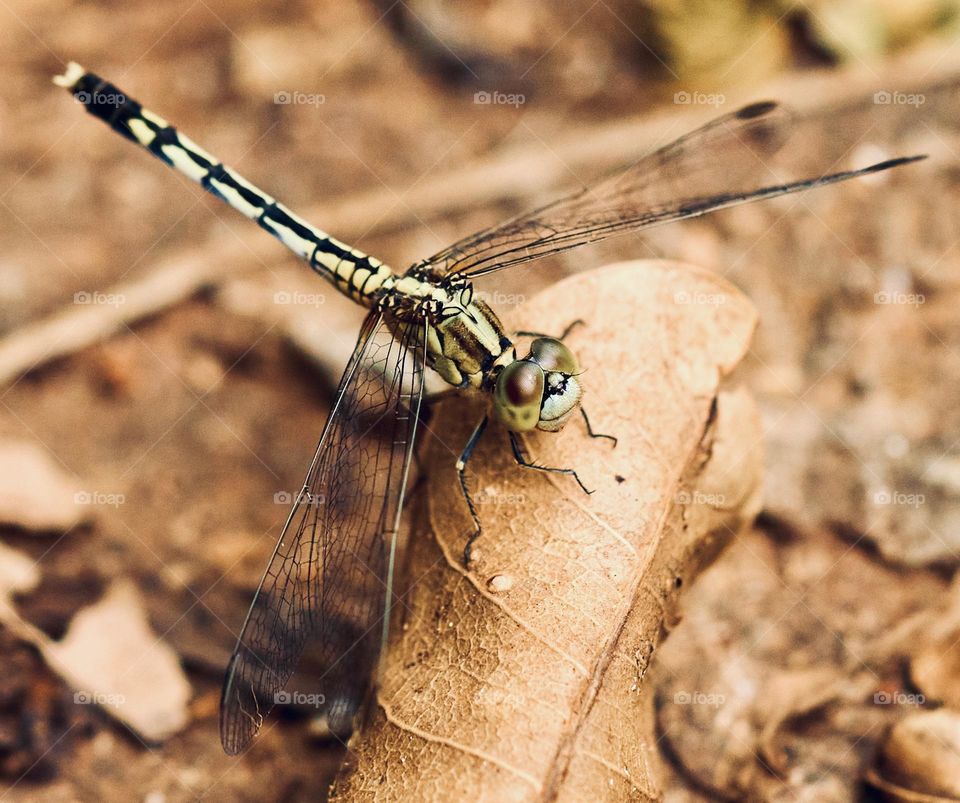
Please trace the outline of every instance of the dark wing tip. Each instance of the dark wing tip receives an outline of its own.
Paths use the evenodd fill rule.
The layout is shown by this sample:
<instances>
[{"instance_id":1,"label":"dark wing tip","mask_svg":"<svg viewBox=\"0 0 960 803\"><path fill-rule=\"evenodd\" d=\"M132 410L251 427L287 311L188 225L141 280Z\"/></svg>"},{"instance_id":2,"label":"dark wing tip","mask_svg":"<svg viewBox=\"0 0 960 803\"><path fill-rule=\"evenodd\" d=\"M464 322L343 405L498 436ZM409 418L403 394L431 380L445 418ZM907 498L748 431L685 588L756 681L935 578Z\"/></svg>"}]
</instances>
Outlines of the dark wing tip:
<instances>
[{"instance_id":1,"label":"dark wing tip","mask_svg":"<svg viewBox=\"0 0 960 803\"><path fill-rule=\"evenodd\" d=\"M235 733L233 728L229 733L225 731L221 722L221 743L224 753L229 756L237 756L242 754L253 738L253 733Z\"/></svg>"},{"instance_id":2,"label":"dark wing tip","mask_svg":"<svg viewBox=\"0 0 960 803\"><path fill-rule=\"evenodd\" d=\"M226 717L220 716L220 738L223 751L227 755L234 756L239 755L245 751L253 741L260 728L246 717L240 718L233 715Z\"/></svg>"},{"instance_id":3,"label":"dark wing tip","mask_svg":"<svg viewBox=\"0 0 960 803\"><path fill-rule=\"evenodd\" d=\"M898 166L923 160L929 157L927 154L920 154L911 156L895 158L880 162L865 168L861 172L865 174L877 172L893 168Z\"/></svg>"},{"instance_id":4,"label":"dark wing tip","mask_svg":"<svg viewBox=\"0 0 960 803\"><path fill-rule=\"evenodd\" d=\"M748 105L741 108L734 113L736 119L746 120L753 119L763 116L770 113L778 107L777 101L760 101Z\"/></svg>"}]
</instances>

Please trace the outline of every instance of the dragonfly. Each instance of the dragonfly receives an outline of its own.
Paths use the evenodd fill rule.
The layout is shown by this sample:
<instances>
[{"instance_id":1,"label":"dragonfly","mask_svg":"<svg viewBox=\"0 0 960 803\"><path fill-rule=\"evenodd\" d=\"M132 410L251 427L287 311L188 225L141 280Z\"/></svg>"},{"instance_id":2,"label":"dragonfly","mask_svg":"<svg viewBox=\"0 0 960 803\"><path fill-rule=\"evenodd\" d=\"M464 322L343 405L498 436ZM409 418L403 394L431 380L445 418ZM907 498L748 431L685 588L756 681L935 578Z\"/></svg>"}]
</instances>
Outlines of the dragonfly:
<instances>
[{"instance_id":1,"label":"dragonfly","mask_svg":"<svg viewBox=\"0 0 960 803\"><path fill-rule=\"evenodd\" d=\"M464 536L464 565L470 570L471 548L483 530L465 473L470 457L491 419L506 430L517 465L533 470L567 474L589 494L574 468L545 466L530 459L519 437L523 433L560 431L578 412L592 437L616 439L594 431L584 410L581 366L562 335L527 332L508 334L493 309L474 290L475 279L610 237L744 203L820 187L915 162L924 155L894 158L857 169L831 171L832 165L814 164L783 173L775 159L790 144L809 152L819 120L801 117L773 101L757 102L726 114L569 195L464 238L401 273L309 224L112 84L72 62L54 82L70 91L86 110L267 230L348 298L368 309L302 486L293 503L248 612L227 669L221 696L220 737L228 755L247 750L275 702L287 700L284 690L309 642L318 648L324 670L318 711L333 732L350 732L369 700L389 631L398 531L424 399L425 371L432 368L453 390L485 395L488 404L454 466L474 530ZM515 336L532 336L528 354L519 358Z\"/></svg>"}]
</instances>

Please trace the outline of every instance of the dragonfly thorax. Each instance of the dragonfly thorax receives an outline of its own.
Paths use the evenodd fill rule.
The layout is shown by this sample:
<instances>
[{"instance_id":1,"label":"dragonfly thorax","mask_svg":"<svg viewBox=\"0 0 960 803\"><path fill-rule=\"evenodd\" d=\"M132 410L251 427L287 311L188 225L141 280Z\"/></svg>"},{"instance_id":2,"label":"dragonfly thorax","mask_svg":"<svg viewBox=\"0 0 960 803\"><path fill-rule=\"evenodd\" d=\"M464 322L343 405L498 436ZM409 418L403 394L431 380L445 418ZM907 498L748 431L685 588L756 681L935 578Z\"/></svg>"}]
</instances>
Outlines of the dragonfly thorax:
<instances>
[{"instance_id":1,"label":"dragonfly thorax","mask_svg":"<svg viewBox=\"0 0 960 803\"><path fill-rule=\"evenodd\" d=\"M410 326L419 326L427 320L426 358L428 364L450 385L460 388L490 389L496 371L517 358L514 346L494 311L477 296L472 285L461 279L454 281L432 281L409 272L386 286L380 305L397 323L392 327L398 336Z\"/></svg>"},{"instance_id":2,"label":"dragonfly thorax","mask_svg":"<svg viewBox=\"0 0 960 803\"><path fill-rule=\"evenodd\" d=\"M426 349L428 364L448 383L459 388L472 388L491 393L494 417L511 431L520 432L534 430L559 431L578 406L583 393L577 377L580 368L572 352L558 339L539 336L532 342L530 352L524 359L518 359L516 349L496 314L475 292L471 284L461 279L454 281L435 281L411 271L386 285L380 304L399 321L394 331L400 336L407 327L428 322Z\"/></svg>"}]
</instances>

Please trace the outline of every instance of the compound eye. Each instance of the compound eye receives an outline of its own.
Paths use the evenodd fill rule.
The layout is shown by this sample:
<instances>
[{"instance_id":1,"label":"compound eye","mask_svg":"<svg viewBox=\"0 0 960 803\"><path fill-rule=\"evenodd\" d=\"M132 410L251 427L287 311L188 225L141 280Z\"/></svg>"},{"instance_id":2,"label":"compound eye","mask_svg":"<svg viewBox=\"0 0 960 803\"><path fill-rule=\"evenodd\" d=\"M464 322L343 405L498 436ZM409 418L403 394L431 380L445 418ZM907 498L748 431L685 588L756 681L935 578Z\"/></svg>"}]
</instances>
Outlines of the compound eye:
<instances>
[{"instance_id":1,"label":"compound eye","mask_svg":"<svg viewBox=\"0 0 960 803\"><path fill-rule=\"evenodd\" d=\"M577 361L573 354L561 341L554 338L541 337L534 340L531 346L530 358L542 367L545 372L558 372L570 375L578 373L579 369Z\"/></svg>"},{"instance_id":2,"label":"compound eye","mask_svg":"<svg viewBox=\"0 0 960 803\"><path fill-rule=\"evenodd\" d=\"M509 430L517 432L529 431L535 428L539 420L545 382L543 368L529 360L518 360L505 367L498 377L494 397L494 414Z\"/></svg>"}]
</instances>

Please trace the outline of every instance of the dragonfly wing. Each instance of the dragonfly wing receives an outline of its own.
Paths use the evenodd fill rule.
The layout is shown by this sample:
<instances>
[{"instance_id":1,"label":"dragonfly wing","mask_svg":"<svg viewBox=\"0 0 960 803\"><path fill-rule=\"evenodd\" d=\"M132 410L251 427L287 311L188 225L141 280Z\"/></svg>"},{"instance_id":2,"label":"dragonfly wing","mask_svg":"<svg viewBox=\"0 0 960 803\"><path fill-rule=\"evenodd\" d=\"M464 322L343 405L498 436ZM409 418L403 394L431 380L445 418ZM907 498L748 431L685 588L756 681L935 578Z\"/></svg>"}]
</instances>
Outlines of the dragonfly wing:
<instances>
[{"instance_id":1,"label":"dragonfly wing","mask_svg":"<svg viewBox=\"0 0 960 803\"><path fill-rule=\"evenodd\" d=\"M821 116L802 117L773 102L761 102L720 117L590 186L552 203L465 238L418 265L440 275L459 273L474 277L570 249L628 231L634 231L674 220L697 216L719 208L780 195L840 181L921 158L909 157L882 162L857 170L837 171L837 157L822 155L813 143L822 136L824 122Z\"/></svg>"},{"instance_id":2,"label":"dragonfly wing","mask_svg":"<svg viewBox=\"0 0 960 803\"><path fill-rule=\"evenodd\" d=\"M250 743L273 704L292 697L282 690L293 673L309 639L317 640L324 669L319 692L311 701L335 730L347 729L368 691L389 617L394 548L422 395L426 325L411 325L395 339L381 313L369 314L344 375L303 487L294 504L252 604L227 670L221 699L220 722L221 741L227 754L238 754Z\"/></svg>"}]
</instances>

